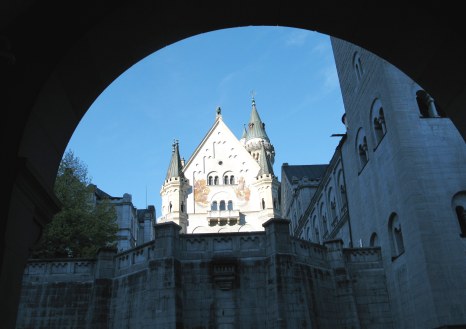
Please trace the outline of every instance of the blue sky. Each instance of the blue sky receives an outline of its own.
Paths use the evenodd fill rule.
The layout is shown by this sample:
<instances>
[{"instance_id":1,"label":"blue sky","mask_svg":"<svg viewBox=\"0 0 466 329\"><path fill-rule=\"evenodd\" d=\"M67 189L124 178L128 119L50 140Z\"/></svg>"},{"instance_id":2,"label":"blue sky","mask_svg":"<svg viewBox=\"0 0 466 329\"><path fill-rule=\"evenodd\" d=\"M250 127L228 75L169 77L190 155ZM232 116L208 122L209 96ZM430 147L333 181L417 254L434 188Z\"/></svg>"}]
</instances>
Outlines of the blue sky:
<instances>
[{"instance_id":1,"label":"blue sky","mask_svg":"<svg viewBox=\"0 0 466 329\"><path fill-rule=\"evenodd\" d=\"M214 122L217 107L221 106L223 119L235 135L240 139L243 126L249 119L251 108L251 91L255 94L256 106L276 152L274 171L280 180L281 165L286 162L295 165L328 163L339 141L339 137L329 137L335 133L345 133L341 119L344 109L329 36L310 31L283 27L242 27L201 34L168 46L150 55L131 67L113 82L94 102L73 134L68 146L87 167L89 177L100 189L113 196L132 195L134 206L140 209L152 204L156 207L157 217L161 215L159 193L170 161L173 139L179 140L181 156L188 160Z\"/></svg>"}]
</instances>

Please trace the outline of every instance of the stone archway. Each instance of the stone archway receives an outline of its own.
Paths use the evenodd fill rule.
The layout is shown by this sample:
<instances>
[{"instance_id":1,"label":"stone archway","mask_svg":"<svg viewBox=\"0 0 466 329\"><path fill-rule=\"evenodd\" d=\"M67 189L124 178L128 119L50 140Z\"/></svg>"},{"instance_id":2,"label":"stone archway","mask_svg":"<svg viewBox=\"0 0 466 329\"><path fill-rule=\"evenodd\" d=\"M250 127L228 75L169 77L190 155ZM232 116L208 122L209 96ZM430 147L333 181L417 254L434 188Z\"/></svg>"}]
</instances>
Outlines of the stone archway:
<instances>
[{"instance_id":1,"label":"stone archway","mask_svg":"<svg viewBox=\"0 0 466 329\"><path fill-rule=\"evenodd\" d=\"M426 89L443 108L462 134L466 138L466 39L459 26L461 10L453 5L440 4L435 7L429 4L419 7L388 2L376 5L356 1L344 3L324 2L281 1L176 2L168 0L158 1L94 1L86 0L71 4L58 1L17 3L12 0L3 4L0 13L0 68L2 119L4 169L2 173L2 206L0 245L1 264L0 291L3 298L0 307L6 328L14 328L15 317L22 271L31 246L40 234L40 227L49 220L58 207L51 191L60 159L73 132L91 104L108 85L129 67L151 53L167 45L197 34L224 28L254 25L280 25L317 31L344 39L367 49L394 64Z\"/></svg>"}]
</instances>

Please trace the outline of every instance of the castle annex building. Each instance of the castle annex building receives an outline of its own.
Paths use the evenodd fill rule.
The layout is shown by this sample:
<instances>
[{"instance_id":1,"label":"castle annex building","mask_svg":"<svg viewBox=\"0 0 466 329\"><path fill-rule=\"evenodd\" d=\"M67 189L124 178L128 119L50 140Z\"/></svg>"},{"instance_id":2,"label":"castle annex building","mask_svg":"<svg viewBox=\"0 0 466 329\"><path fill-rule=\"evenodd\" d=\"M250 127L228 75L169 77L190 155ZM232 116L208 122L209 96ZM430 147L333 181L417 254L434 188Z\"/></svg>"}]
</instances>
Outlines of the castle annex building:
<instances>
[{"instance_id":1,"label":"castle annex building","mask_svg":"<svg viewBox=\"0 0 466 329\"><path fill-rule=\"evenodd\" d=\"M242 137L238 140L224 122L220 108L218 108L214 124L186 163L180 159L178 142L174 142L171 160L166 177L160 193L162 198L162 216L157 222L171 221L180 225L183 233L209 233L259 231L263 230L262 224L271 218L279 217L279 183L273 171L275 150L266 133L265 126L260 117L253 98L251 113L248 127L244 129Z\"/></svg>"},{"instance_id":2,"label":"castle annex building","mask_svg":"<svg viewBox=\"0 0 466 329\"><path fill-rule=\"evenodd\" d=\"M102 250L95 259L32 260L26 265L16 328L184 328L188 329L227 328L308 328L331 329L340 328L415 329L466 328L466 145L458 131L429 94L397 68L364 49L336 38L331 38L345 109L342 120L346 130L328 163L303 165L282 164L280 184L273 173L274 151L253 99L250 120L241 139L237 139L223 121L220 108L210 130L187 162L180 157L179 146L175 141L166 178L161 189L162 215L151 228L151 220L156 212L147 213L137 222L144 230L135 246L123 251ZM302 152L314 152L310 146Z\"/></svg>"}]
</instances>

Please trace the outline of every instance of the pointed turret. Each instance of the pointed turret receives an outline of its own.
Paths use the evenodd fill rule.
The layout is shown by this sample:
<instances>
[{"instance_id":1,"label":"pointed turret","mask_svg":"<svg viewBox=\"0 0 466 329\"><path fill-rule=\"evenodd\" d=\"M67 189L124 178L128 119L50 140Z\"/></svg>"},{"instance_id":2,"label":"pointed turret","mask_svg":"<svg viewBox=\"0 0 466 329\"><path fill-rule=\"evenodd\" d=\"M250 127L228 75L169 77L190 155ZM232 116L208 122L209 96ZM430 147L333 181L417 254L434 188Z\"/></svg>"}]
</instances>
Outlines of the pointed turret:
<instances>
[{"instance_id":1,"label":"pointed turret","mask_svg":"<svg viewBox=\"0 0 466 329\"><path fill-rule=\"evenodd\" d=\"M250 118L248 126L247 136L246 138L248 141L255 138L258 138L269 141L269 139L265 131L265 124L262 122L256 107L255 100L256 99L252 98L252 109Z\"/></svg>"},{"instance_id":2,"label":"pointed turret","mask_svg":"<svg viewBox=\"0 0 466 329\"><path fill-rule=\"evenodd\" d=\"M256 180L253 184L257 189L261 203L261 210L259 218L264 222L272 218L278 218L280 214L278 199L280 183L278 181L277 177L274 175L272 166L267 155L265 147L265 142L262 142L258 154L258 158L257 160L260 166L259 172L256 177Z\"/></svg>"},{"instance_id":3,"label":"pointed turret","mask_svg":"<svg viewBox=\"0 0 466 329\"><path fill-rule=\"evenodd\" d=\"M165 181L160 192L162 199L162 216L159 221L164 222L172 221L181 226L181 233L186 233L188 220L187 209L186 210L187 202L187 197L189 186L189 181L185 178L182 161L179 152L179 148L178 141L174 141L171 158Z\"/></svg>"},{"instance_id":4,"label":"pointed turret","mask_svg":"<svg viewBox=\"0 0 466 329\"><path fill-rule=\"evenodd\" d=\"M182 162L180 157L179 150L178 142L179 141L175 140L172 146L173 147L172 151L172 155L169 167L167 172L166 179L167 181L171 178L180 177L184 177L184 175L182 171Z\"/></svg>"},{"instance_id":5,"label":"pointed turret","mask_svg":"<svg viewBox=\"0 0 466 329\"><path fill-rule=\"evenodd\" d=\"M243 127L243 131L241 139L246 139L247 137L247 132L245 124Z\"/></svg>"},{"instance_id":6,"label":"pointed turret","mask_svg":"<svg viewBox=\"0 0 466 329\"><path fill-rule=\"evenodd\" d=\"M252 98L252 108L246 136L245 148L251 155L254 159L259 160L259 155L260 149L263 145L270 162L273 166L275 153L273 145L270 142L265 130L265 125L262 121L257 110L255 100L256 99Z\"/></svg>"},{"instance_id":7,"label":"pointed turret","mask_svg":"<svg viewBox=\"0 0 466 329\"><path fill-rule=\"evenodd\" d=\"M260 170L258 174L258 177L264 175L274 175L273 170L273 168L266 153L264 143L262 143L261 146L259 153L259 159Z\"/></svg>"},{"instance_id":8,"label":"pointed turret","mask_svg":"<svg viewBox=\"0 0 466 329\"><path fill-rule=\"evenodd\" d=\"M246 125L245 126L244 124L243 129L242 135L240 140L239 140L242 145L244 146L246 143L247 136L247 132Z\"/></svg>"}]
</instances>

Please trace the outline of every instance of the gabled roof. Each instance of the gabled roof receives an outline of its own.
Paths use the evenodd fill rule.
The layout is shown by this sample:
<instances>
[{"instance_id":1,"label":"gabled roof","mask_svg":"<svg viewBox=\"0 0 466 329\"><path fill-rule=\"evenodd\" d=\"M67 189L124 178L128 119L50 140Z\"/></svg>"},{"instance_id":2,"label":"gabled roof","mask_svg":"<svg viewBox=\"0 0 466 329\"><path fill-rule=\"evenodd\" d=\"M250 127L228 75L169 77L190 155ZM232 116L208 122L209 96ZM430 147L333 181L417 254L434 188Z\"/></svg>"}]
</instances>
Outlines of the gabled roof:
<instances>
[{"instance_id":1,"label":"gabled roof","mask_svg":"<svg viewBox=\"0 0 466 329\"><path fill-rule=\"evenodd\" d=\"M189 159L185 164L182 171L190 170L188 169L194 160L197 156L205 147L205 145L209 139L214 134L216 130L220 129L224 129L227 131L227 135L231 136L235 141L238 145L237 146L237 151L243 153L249 157L250 157L253 162L257 163L252 157L246 150L235 135L223 121L221 113L217 108L217 113L216 118L214 123L192 154Z\"/></svg>"},{"instance_id":2,"label":"gabled roof","mask_svg":"<svg viewBox=\"0 0 466 329\"><path fill-rule=\"evenodd\" d=\"M105 199L109 199L114 198L107 193L100 189L96 187L95 188L94 192L95 194L97 199L100 200Z\"/></svg>"},{"instance_id":3,"label":"gabled roof","mask_svg":"<svg viewBox=\"0 0 466 329\"><path fill-rule=\"evenodd\" d=\"M285 175L289 182L292 182L292 178L295 177L299 179L303 178L305 175L310 180L317 180L322 178L328 165L327 164L309 165L294 165L282 164L282 176Z\"/></svg>"},{"instance_id":4,"label":"gabled roof","mask_svg":"<svg viewBox=\"0 0 466 329\"><path fill-rule=\"evenodd\" d=\"M202 140L196 148L188 160L185 164L184 169L189 167L189 166L193 160L200 151L208 138L212 135L212 133L222 121L222 119L221 112L220 114L217 108L217 115L214 123Z\"/></svg>"},{"instance_id":5,"label":"gabled roof","mask_svg":"<svg viewBox=\"0 0 466 329\"><path fill-rule=\"evenodd\" d=\"M265 125L261 120L257 110L256 107L254 97L252 100L252 107L251 114L248 126L247 136L247 140L249 140L255 138L261 138L265 140L270 141L265 131Z\"/></svg>"},{"instance_id":6,"label":"gabled roof","mask_svg":"<svg viewBox=\"0 0 466 329\"><path fill-rule=\"evenodd\" d=\"M171 178L180 177L184 177L184 175L182 171L182 167L181 160L179 153L178 140L173 143L172 155L169 167L167 172L166 179L167 181Z\"/></svg>"},{"instance_id":7,"label":"gabled roof","mask_svg":"<svg viewBox=\"0 0 466 329\"><path fill-rule=\"evenodd\" d=\"M122 199L122 197L114 197L105 192L99 188L94 184L89 184L88 187L89 188L91 192L93 192L96 198L96 200L105 200L103 199L115 200Z\"/></svg>"}]
</instances>

